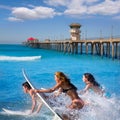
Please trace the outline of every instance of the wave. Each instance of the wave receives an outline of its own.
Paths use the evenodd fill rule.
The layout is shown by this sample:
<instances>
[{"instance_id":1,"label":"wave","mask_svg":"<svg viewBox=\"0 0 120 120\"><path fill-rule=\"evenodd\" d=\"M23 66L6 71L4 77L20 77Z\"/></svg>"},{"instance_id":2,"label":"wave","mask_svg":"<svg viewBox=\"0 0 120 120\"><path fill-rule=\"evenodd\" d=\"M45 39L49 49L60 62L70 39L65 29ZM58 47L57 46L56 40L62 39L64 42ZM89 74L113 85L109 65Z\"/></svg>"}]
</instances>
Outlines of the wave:
<instances>
[{"instance_id":1,"label":"wave","mask_svg":"<svg viewBox=\"0 0 120 120\"><path fill-rule=\"evenodd\" d=\"M37 60L41 58L41 56L0 56L0 61L30 61Z\"/></svg>"}]
</instances>

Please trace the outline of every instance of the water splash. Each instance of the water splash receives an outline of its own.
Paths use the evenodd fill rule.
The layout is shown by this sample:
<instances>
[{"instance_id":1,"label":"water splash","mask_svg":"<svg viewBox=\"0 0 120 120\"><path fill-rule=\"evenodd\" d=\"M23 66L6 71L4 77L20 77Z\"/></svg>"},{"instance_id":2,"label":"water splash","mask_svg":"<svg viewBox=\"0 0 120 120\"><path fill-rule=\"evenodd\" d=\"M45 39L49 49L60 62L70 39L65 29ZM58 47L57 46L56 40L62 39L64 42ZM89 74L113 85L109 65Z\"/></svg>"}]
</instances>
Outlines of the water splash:
<instances>
[{"instance_id":1,"label":"water splash","mask_svg":"<svg viewBox=\"0 0 120 120\"><path fill-rule=\"evenodd\" d=\"M81 110L71 110L65 107L71 103L71 101L67 95L63 94L59 95L61 96L55 97L50 97L49 102L52 103L53 109L60 114L66 114L72 120L120 120L120 113L119 115L120 109L120 100L117 96L113 95L109 98L103 97L97 96L99 95L92 94L80 95L80 97L84 100L88 102L88 104L84 106ZM25 120L32 119L37 120L41 119L42 120L50 120L50 118L55 120L54 116L51 113L48 109L47 107L43 107L38 114L36 114L28 115L29 111L25 110L26 111L18 111L12 115L8 113L2 112L0 112L0 114L4 115L8 115L8 114L12 116L23 116Z\"/></svg>"},{"instance_id":2,"label":"water splash","mask_svg":"<svg viewBox=\"0 0 120 120\"><path fill-rule=\"evenodd\" d=\"M120 99L115 96L111 96L111 98L102 97L98 95L92 94L86 94L88 95L84 95L80 96L82 99L88 102L88 104L84 106L85 107L80 110L71 110L65 107L69 104L70 104L70 98L69 100L68 96L62 95L60 97L56 98L53 98L58 100L55 100L54 100L53 104L55 105L54 109L58 112L58 110L60 114L64 114L64 113L73 120L73 119L76 120L120 120L120 113L119 115L120 109ZM56 103L55 101L56 101L58 102ZM59 105L58 103L59 101Z\"/></svg>"}]
</instances>

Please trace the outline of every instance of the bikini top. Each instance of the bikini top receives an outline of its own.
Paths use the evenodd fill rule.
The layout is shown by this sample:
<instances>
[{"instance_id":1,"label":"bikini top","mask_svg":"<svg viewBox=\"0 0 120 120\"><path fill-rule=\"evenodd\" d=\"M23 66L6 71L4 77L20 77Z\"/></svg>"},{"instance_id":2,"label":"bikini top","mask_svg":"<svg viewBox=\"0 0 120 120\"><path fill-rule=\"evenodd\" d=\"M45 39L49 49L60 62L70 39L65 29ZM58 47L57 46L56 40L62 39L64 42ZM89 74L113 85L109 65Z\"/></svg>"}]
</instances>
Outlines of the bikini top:
<instances>
[{"instance_id":1,"label":"bikini top","mask_svg":"<svg viewBox=\"0 0 120 120\"><path fill-rule=\"evenodd\" d=\"M66 93L70 90L74 88L69 88L67 89L62 89L63 94L64 93Z\"/></svg>"},{"instance_id":2,"label":"bikini top","mask_svg":"<svg viewBox=\"0 0 120 120\"><path fill-rule=\"evenodd\" d=\"M74 85L70 83L70 85L71 87L66 89L62 89L62 92L65 93L66 93L70 90L73 90L71 89L77 90L77 89Z\"/></svg>"}]
</instances>

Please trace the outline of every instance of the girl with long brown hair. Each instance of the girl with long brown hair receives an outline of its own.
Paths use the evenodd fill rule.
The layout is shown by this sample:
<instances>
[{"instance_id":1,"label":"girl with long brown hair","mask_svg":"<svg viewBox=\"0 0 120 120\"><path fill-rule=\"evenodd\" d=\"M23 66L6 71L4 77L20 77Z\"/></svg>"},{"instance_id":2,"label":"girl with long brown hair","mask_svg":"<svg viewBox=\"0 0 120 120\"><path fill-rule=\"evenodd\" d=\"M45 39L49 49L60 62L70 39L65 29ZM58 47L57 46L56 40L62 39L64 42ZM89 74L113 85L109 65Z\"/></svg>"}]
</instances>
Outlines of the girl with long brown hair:
<instances>
[{"instance_id":1,"label":"girl with long brown hair","mask_svg":"<svg viewBox=\"0 0 120 120\"><path fill-rule=\"evenodd\" d=\"M56 72L54 76L55 77L56 85L53 87L49 89L46 89L42 90L44 89L40 90L42 89L38 90L34 90L39 93L40 92L41 93L45 93L54 92L54 91L59 89L59 91L60 91L67 94L71 99L72 101L70 105L68 106L67 107L71 109L79 109L83 108L84 104L84 101L78 96L77 89L70 81L70 79L62 72Z\"/></svg>"}]
</instances>

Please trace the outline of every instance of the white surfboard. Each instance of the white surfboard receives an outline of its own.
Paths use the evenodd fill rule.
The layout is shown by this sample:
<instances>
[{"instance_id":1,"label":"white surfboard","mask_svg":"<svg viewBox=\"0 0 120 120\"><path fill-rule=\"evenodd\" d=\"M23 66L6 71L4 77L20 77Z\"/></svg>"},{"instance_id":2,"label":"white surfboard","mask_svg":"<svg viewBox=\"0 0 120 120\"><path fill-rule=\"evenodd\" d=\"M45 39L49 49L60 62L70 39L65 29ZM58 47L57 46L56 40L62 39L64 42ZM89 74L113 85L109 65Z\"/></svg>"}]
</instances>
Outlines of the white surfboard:
<instances>
[{"instance_id":1,"label":"white surfboard","mask_svg":"<svg viewBox=\"0 0 120 120\"><path fill-rule=\"evenodd\" d=\"M53 110L52 106L48 103L46 99L43 95L42 93L37 93L37 95L42 101L46 106L48 108L49 108L50 111L55 115L55 119L58 120L63 120L61 115ZM33 90L34 89L35 89L31 83L30 80L27 75L24 69L22 69L22 72L25 79L29 84Z\"/></svg>"}]
</instances>

